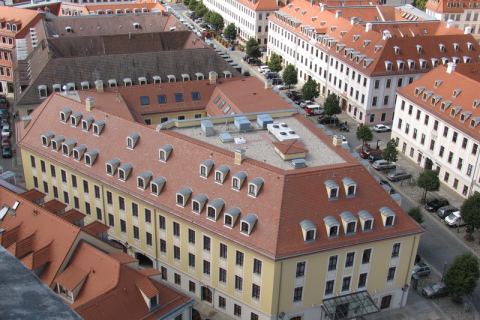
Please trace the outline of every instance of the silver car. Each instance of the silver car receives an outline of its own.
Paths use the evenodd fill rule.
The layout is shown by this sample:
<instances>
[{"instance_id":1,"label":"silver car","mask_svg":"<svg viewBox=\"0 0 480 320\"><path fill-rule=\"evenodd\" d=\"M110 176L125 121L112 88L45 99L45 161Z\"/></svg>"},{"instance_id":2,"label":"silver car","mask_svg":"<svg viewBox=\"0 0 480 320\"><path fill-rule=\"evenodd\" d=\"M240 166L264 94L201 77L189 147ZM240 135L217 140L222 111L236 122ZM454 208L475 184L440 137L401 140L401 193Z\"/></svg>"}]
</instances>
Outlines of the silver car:
<instances>
[{"instance_id":1,"label":"silver car","mask_svg":"<svg viewBox=\"0 0 480 320\"><path fill-rule=\"evenodd\" d=\"M448 290L446 285L442 282L436 282L431 285L426 287L422 289L422 295L428 298L432 298L444 296L448 295Z\"/></svg>"},{"instance_id":2,"label":"silver car","mask_svg":"<svg viewBox=\"0 0 480 320\"><path fill-rule=\"evenodd\" d=\"M386 170L394 169L396 168L396 164L382 159L383 160L378 160L373 162L372 167L377 170L379 171Z\"/></svg>"},{"instance_id":3,"label":"silver car","mask_svg":"<svg viewBox=\"0 0 480 320\"><path fill-rule=\"evenodd\" d=\"M402 169L397 169L388 173L387 177L388 179L389 180L393 182L397 181L404 180L411 178L411 174L406 171Z\"/></svg>"}]
</instances>

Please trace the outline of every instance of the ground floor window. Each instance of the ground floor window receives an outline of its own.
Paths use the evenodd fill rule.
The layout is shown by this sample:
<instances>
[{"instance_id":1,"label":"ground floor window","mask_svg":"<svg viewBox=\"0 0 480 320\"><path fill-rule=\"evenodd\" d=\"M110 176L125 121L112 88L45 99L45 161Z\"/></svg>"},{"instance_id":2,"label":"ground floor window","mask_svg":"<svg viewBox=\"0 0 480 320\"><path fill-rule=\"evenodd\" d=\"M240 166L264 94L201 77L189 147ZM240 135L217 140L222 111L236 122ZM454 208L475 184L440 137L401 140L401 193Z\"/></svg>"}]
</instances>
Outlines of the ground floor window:
<instances>
[{"instance_id":1,"label":"ground floor window","mask_svg":"<svg viewBox=\"0 0 480 320\"><path fill-rule=\"evenodd\" d=\"M391 300L392 296L391 295L387 295L382 298L380 308L382 309L386 309L390 308Z\"/></svg>"}]
</instances>

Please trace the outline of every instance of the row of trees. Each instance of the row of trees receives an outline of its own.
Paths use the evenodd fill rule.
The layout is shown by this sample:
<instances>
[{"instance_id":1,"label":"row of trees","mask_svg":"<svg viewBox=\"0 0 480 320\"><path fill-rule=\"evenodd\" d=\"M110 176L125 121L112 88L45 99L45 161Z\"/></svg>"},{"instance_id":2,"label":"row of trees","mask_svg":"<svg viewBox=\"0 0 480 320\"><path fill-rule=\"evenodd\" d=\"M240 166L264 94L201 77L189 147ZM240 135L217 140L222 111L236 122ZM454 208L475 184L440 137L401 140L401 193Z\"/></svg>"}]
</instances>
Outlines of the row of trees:
<instances>
[{"instance_id":1,"label":"row of trees","mask_svg":"<svg viewBox=\"0 0 480 320\"><path fill-rule=\"evenodd\" d=\"M218 31L224 28L224 22L223 17L219 14L215 12L208 10L205 6L202 1L192 0L184 0L184 3L195 15L197 17L203 18L205 22L210 24L216 31Z\"/></svg>"}]
</instances>

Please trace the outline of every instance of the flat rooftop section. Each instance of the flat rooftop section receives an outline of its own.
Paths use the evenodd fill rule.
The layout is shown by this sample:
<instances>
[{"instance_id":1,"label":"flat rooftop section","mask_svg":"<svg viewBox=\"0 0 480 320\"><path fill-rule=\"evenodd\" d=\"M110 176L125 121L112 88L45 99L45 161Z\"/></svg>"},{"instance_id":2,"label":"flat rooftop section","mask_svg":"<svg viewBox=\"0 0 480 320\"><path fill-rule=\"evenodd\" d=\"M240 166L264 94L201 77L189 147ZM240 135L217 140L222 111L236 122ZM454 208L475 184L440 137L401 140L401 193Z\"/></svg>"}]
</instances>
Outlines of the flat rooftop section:
<instances>
[{"instance_id":1,"label":"flat rooftop section","mask_svg":"<svg viewBox=\"0 0 480 320\"><path fill-rule=\"evenodd\" d=\"M29 270L0 245L0 293L0 307L1 319L17 319L40 320L46 319L53 320L74 320L81 319L65 302L46 286Z\"/></svg>"},{"instance_id":2,"label":"flat rooftop section","mask_svg":"<svg viewBox=\"0 0 480 320\"><path fill-rule=\"evenodd\" d=\"M250 120L253 130L245 132L240 132L235 126L233 122L213 125L216 134L207 137L203 131L200 125L194 127L180 128L173 128L172 130L193 138L224 149L232 152L240 148L245 149L246 158L254 159L284 170L294 170L290 160L284 161L275 150L273 143L279 141L265 129L261 129L255 120ZM281 118L273 118L274 122L284 123L297 134L307 150L305 160L308 167L312 167L338 164L347 162L335 151L333 145L329 146L295 117L283 117ZM222 142L219 135L226 132L230 133L233 139L238 138L243 138L246 142L240 145L235 142Z\"/></svg>"}]
</instances>

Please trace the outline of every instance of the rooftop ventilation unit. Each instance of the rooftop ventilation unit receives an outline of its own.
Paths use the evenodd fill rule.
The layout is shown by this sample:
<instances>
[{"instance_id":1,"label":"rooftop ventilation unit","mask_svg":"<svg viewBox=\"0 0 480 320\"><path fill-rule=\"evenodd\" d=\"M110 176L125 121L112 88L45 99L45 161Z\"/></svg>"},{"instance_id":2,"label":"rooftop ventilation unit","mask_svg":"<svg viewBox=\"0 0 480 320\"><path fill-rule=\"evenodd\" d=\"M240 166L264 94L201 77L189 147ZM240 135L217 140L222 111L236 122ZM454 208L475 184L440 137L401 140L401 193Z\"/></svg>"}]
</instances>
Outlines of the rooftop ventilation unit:
<instances>
[{"instance_id":1,"label":"rooftop ventilation unit","mask_svg":"<svg viewBox=\"0 0 480 320\"><path fill-rule=\"evenodd\" d=\"M222 143L230 143L234 141L234 140L233 136L229 133L228 132L224 132L224 133L219 134L219 138Z\"/></svg>"},{"instance_id":2,"label":"rooftop ventilation unit","mask_svg":"<svg viewBox=\"0 0 480 320\"><path fill-rule=\"evenodd\" d=\"M298 169L307 167L306 161L303 159L295 159L291 161L291 164L294 169Z\"/></svg>"},{"instance_id":3,"label":"rooftop ventilation unit","mask_svg":"<svg viewBox=\"0 0 480 320\"><path fill-rule=\"evenodd\" d=\"M211 121L209 120L202 120L201 123L201 128L203 132L204 132L206 137L212 136L215 134L215 130Z\"/></svg>"},{"instance_id":4,"label":"rooftop ventilation unit","mask_svg":"<svg viewBox=\"0 0 480 320\"><path fill-rule=\"evenodd\" d=\"M251 122L246 117L242 116L240 117L235 117L234 122L235 127L240 131L247 131L251 129Z\"/></svg>"},{"instance_id":5,"label":"rooftop ventilation unit","mask_svg":"<svg viewBox=\"0 0 480 320\"><path fill-rule=\"evenodd\" d=\"M288 125L284 123L272 123L267 125L267 129L271 134L275 136L276 139L280 141L284 141L293 139L297 139L301 138L296 134L296 132L291 129L290 129Z\"/></svg>"},{"instance_id":6,"label":"rooftop ventilation unit","mask_svg":"<svg viewBox=\"0 0 480 320\"><path fill-rule=\"evenodd\" d=\"M261 114L257 116L257 123L261 128L266 129L268 124L274 123L272 117L268 114Z\"/></svg>"}]
</instances>

